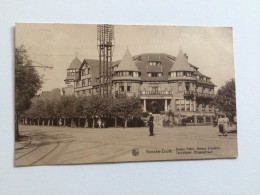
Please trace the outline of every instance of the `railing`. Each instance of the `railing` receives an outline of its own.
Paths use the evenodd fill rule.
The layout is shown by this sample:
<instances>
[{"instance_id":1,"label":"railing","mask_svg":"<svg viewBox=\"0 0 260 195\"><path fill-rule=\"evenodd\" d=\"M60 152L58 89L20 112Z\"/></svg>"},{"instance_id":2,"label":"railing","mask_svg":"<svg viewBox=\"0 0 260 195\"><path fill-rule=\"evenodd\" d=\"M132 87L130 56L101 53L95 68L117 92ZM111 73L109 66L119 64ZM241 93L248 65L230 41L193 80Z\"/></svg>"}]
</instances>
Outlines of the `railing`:
<instances>
[{"instance_id":1,"label":"railing","mask_svg":"<svg viewBox=\"0 0 260 195\"><path fill-rule=\"evenodd\" d=\"M184 96L187 97L194 97L194 91L190 91L188 90L189 91L184 91Z\"/></svg>"},{"instance_id":2,"label":"railing","mask_svg":"<svg viewBox=\"0 0 260 195\"><path fill-rule=\"evenodd\" d=\"M195 97L199 98L214 98L214 94L209 94L200 92L190 91L184 91L184 96L189 97L197 96Z\"/></svg>"},{"instance_id":3,"label":"railing","mask_svg":"<svg viewBox=\"0 0 260 195\"><path fill-rule=\"evenodd\" d=\"M197 98L214 98L214 94L210 94L198 92L195 93L195 94Z\"/></svg>"},{"instance_id":4,"label":"railing","mask_svg":"<svg viewBox=\"0 0 260 195\"><path fill-rule=\"evenodd\" d=\"M142 95L172 95L172 91L139 91L139 94Z\"/></svg>"}]
</instances>

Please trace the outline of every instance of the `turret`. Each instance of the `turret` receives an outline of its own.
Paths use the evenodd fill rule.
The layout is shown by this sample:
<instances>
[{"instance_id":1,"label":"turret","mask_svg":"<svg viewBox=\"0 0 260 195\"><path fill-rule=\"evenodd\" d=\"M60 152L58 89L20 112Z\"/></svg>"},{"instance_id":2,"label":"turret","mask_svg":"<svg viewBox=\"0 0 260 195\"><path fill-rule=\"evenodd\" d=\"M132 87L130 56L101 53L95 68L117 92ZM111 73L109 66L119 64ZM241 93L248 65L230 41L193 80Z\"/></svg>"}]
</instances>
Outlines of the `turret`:
<instances>
[{"instance_id":1,"label":"turret","mask_svg":"<svg viewBox=\"0 0 260 195\"><path fill-rule=\"evenodd\" d=\"M192 68L191 67L188 62L188 58L187 55L182 52L182 50L180 50L178 55L169 73L169 79L167 80L195 80L194 76L193 75L194 69Z\"/></svg>"}]
</instances>

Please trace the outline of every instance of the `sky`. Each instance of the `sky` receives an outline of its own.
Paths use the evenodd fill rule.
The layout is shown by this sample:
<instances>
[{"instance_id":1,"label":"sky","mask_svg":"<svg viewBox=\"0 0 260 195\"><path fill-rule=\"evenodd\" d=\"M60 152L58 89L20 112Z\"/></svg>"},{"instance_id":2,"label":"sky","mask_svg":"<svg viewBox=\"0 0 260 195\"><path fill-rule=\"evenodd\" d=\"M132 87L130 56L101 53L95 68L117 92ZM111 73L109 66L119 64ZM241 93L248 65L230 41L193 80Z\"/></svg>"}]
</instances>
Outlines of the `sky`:
<instances>
[{"instance_id":1,"label":"sky","mask_svg":"<svg viewBox=\"0 0 260 195\"><path fill-rule=\"evenodd\" d=\"M234 71L232 27L216 27L160 26L128 25L115 25L115 45L113 55L113 60L120 60L123 56L127 48L128 48L132 56L144 53L166 53L175 56L177 56L180 49L189 56L188 62L198 67L200 72L210 77L212 82L217 85L217 89L223 85L230 79L235 78ZM97 25L93 24L59 24L27 23L17 23L15 29L15 46L17 47L21 45L25 46L31 59L36 62L53 67L52 69L36 68L40 75L43 76L44 83L41 91L49 91L55 88L61 88L65 86L64 80L66 77L66 70L69 66L72 60L77 56L82 62L84 58L93 59L98 59L97 40Z\"/></svg>"}]
</instances>

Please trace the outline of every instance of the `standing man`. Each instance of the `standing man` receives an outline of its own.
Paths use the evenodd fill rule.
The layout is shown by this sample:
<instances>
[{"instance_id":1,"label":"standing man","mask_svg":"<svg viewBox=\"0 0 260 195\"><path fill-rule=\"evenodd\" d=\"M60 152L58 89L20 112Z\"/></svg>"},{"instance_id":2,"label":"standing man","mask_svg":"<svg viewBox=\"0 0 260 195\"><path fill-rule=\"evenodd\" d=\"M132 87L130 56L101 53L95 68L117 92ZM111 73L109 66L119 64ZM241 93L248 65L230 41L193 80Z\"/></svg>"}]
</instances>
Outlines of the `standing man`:
<instances>
[{"instance_id":1,"label":"standing man","mask_svg":"<svg viewBox=\"0 0 260 195\"><path fill-rule=\"evenodd\" d=\"M150 111L149 116L150 116L148 122L148 123L150 134L149 136L153 136L154 134L153 133L154 121L154 117L153 117L151 112Z\"/></svg>"}]
</instances>

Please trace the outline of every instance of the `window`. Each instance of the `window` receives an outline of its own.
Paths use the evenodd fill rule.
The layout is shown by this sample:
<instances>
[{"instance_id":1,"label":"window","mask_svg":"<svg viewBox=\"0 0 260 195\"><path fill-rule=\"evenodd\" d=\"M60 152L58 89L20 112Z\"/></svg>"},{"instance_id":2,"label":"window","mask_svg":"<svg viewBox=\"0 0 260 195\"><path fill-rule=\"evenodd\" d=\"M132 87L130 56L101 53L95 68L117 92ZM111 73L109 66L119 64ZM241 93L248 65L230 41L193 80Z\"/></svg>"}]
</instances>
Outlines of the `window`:
<instances>
[{"instance_id":1,"label":"window","mask_svg":"<svg viewBox=\"0 0 260 195\"><path fill-rule=\"evenodd\" d=\"M87 74L91 74L91 69L89 67L87 70Z\"/></svg>"},{"instance_id":2,"label":"window","mask_svg":"<svg viewBox=\"0 0 260 195\"><path fill-rule=\"evenodd\" d=\"M162 77L162 73L158 73L158 77Z\"/></svg>"},{"instance_id":3,"label":"window","mask_svg":"<svg viewBox=\"0 0 260 195\"><path fill-rule=\"evenodd\" d=\"M158 73L151 73L151 76L154 77L158 77Z\"/></svg>"},{"instance_id":4,"label":"window","mask_svg":"<svg viewBox=\"0 0 260 195\"><path fill-rule=\"evenodd\" d=\"M85 75L85 69L82 69L81 74L81 75Z\"/></svg>"},{"instance_id":5,"label":"window","mask_svg":"<svg viewBox=\"0 0 260 195\"><path fill-rule=\"evenodd\" d=\"M86 79L82 80L82 85L84 88L85 84L85 80Z\"/></svg>"},{"instance_id":6,"label":"window","mask_svg":"<svg viewBox=\"0 0 260 195\"><path fill-rule=\"evenodd\" d=\"M133 77L139 77L138 72L133 72Z\"/></svg>"},{"instance_id":7,"label":"window","mask_svg":"<svg viewBox=\"0 0 260 195\"><path fill-rule=\"evenodd\" d=\"M176 99L175 102L177 112L178 111L180 111L180 103L179 99Z\"/></svg>"},{"instance_id":8,"label":"window","mask_svg":"<svg viewBox=\"0 0 260 195\"><path fill-rule=\"evenodd\" d=\"M79 91L76 92L77 96L79 96Z\"/></svg>"},{"instance_id":9,"label":"window","mask_svg":"<svg viewBox=\"0 0 260 195\"><path fill-rule=\"evenodd\" d=\"M187 82L185 84L185 90L188 91L190 90L190 84L191 83Z\"/></svg>"},{"instance_id":10,"label":"window","mask_svg":"<svg viewBox=\"0 0 260 195\"><path fill-rule=\"evenodd\" d=\"M171 72L170 75L170 77L176 77L176 72Z\"/></svg>"},{"instance_id":11,"label":"window","mask_svg":"<svg viewBox=\"0 0 260 195\"><path fill-rule=\"evenodd\" d=\"M99 84L99 78L96 78L96 83Z\"/></svg>"},{"instance_id":12,"label":"window","mask_svg":"<svg viewBox=\"0 0 260 195\"><path fill-rule=\"evenodd\" d=\"M91 78L89 78L88 81L88 86L92 85L91 84Z\"/></svg>"},{"instance_id":13,"label":"window","mask_svg":"<svg viewBox=\"0 0 260 195\"><path fill-rule=\"evenodd\" d=\"M182 77L183 76L183 72L176 72L176 76L178 77Z\"/></svg>"},{"instance_id":14,"label":"window","mask_svg":"<svg viewBox=\"0 0 260 195\"><path fill-rule=\"evenodd\" d=\"M91 94L91 89L89 89L89 94Z\"/></svg>"},{"instance_id":15,"label":"window","mask_svg":"<svg viewBox=\"0 0 260 195\"><path fill-rule=\"evenodd\" d=\"M183 98L181 101L180 99L181 107L181 111L185 111L185 100Z\"/></svg>"},{"instance_id":16,"label":"window","mask_svg":"<svg viewBox=\"0 0 260 195\"><path fill-rule=\"evenodd\" d=\"M191 102L191 106L190 110L193 111L194 111L194 100L190 100Z\"/></svg>"},{"instance_id":17,"label":"window","mask_svg":"<svg viewBox=\"0 0 260 195\"><path fill-rule=\"evenodd\" d=\"M149 64L151 66L160 66L162 64L158 61L150 61Z\"/></svg>"},{"instance_id":18,"label":"window","mask_svg":"<svg viewBox=\"0 0 260 195\"><path fill-rule=\"evenodd\" d=\"M151 77L151 73L148 73L148 77Z\"/></svg>"},{"instance_id":19,"label":"window","mask_svg":"<svg viewBox=\"0 0 260 195\"><path fill-rule=\"evenodd\" d=\"M77 80L76 85L77 88L80 87L80 81L78 81Z\"/></svg>"},{"instance_id":20,"label":"window","mask_svg":"<svg viewBox=\"0 0 260 195\"><path fill-rule=\"evenodd\" d=\"M186 100L186 111L190 111L190 100Z\"/></svg>"},{"instance_id":21,"label":"window","mask_svg":"<svg viewBox=\"0 0 260 195\"><path fill-rule=\"evenodd\" d=\"M133 83L127 83L127 92L131 92L132 84Z\"/></svg>"},{"instance_id":22,"label":"window","mask_svg":"<svg viewBox=\"0 0 260 195\"><path fill-rule=\"evenodd\" d=\"M87 91L83 90L83 94L85 94L85 92Z\"/></svg>"},{"instance_id":23,"label":"window","mask_svg":"<svg viewBox=\"0 0 260 195\"><path fill-rule=\"evenodd\" d=\"M178 90L179 92L182 91L182 83L178 83Z\"/></svg>"},{"instance_id":24,"label":"window","mask_svg":"<svg viewBox=\"0 0 260 195\"><path fill-rule=\"evenodd\" d=\"M119 92L124 92L124 83L119 83Z\"/></svg>"}]
</instances>

